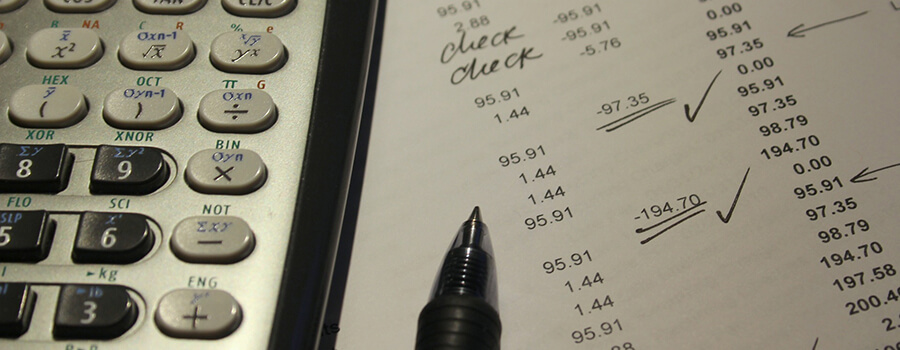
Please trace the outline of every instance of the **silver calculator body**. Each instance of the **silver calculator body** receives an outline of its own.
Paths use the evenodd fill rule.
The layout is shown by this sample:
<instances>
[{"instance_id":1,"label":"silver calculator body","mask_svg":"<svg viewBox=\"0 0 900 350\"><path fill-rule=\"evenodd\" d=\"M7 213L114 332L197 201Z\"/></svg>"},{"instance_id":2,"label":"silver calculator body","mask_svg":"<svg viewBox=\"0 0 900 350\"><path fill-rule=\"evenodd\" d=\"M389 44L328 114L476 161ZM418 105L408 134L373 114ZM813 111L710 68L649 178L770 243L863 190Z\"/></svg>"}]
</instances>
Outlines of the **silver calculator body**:
<instances>
[{"instance_id":1,"label":"silver calculator body","mask_svg":"<svg viewBox=\"0 0 900 350\"><path fill-rule=\"evenodd\" d=\"M363 96L374 6L374 1L310 0L0 0L0 349L314 349L318 341L340 227Z\"/></svg>"}]
</instances>

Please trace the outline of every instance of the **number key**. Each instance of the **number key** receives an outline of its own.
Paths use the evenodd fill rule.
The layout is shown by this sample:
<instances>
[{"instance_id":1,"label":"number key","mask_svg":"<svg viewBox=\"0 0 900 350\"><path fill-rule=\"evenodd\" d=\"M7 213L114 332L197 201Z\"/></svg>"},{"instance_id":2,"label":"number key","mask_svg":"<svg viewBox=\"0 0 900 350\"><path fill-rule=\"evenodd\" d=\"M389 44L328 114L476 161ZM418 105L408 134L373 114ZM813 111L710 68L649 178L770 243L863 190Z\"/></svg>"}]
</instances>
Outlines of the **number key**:
<instances>
[{"instance_id":1,"label":"number key","mask_svg":"<svg viewBox=\"0 0 900 350\"><path fill-rule=\"evenodd\" d=\"M153 232L148 223L149 218L143 215L130 213L109 213L85 212L81 216L72 256L73 261L80 263L109 263L122 264L131 263L141 259L152 249L155 240Z\"/></svg>"},{"instance_id":2,"label":"number key","mask_svg":"<svg viewBox=\"0 0 900 350\"><path fill-rule=\"evenodd\" d=\"M147 147L124 147L101 145L97 150L94 161L91 179L90 189L92 194L129 194L138 195L152 193L161 187L169 177L169 166L165 161L159 149Z\"/></svg>"},{"instance_id":3,"label":"number key","mask_svg":"<svg viewBox=\"0 0 900 350\"><path fill-rule=\"evenodd\" d=\"M111 339L123 335L137 320L138 308L125 287L113 285L65 285L61 288L58 300L53 332L54 337L58 339Z\"/></svg>"},{"instance_id":4,"label":"number key","mask_svg":"<svg viewBox=\"0 0 900 350\"><path fill-rule=\"evenodd\" d=\"M30 285L25 283L0 283L0 337L11 338L19 337L26 332L29 328L36 298L36 293L32 291Z\"/></svg>"},{"instance_id":5,"label":"number key","mask_svg":"<svg viewBox=\"0 0 900 350\"><path fill-rule=\"evenodd\" d=\"M37 262L45 259L48 255L55 230L55 221L51 220L46 211L0 211L0 262Z\"/></svg>"},{"instance_id":6,"label":"number key","mask_svg":"<svg viewBox=\"0 0 900 350\"><path fill-rule=\"evenodd\" d=\"M54 193L62 191L67 187L74 156L68 152L67 146L63 144L37 145L0 144L0 193Z\"/></svg>"}]
</instances>

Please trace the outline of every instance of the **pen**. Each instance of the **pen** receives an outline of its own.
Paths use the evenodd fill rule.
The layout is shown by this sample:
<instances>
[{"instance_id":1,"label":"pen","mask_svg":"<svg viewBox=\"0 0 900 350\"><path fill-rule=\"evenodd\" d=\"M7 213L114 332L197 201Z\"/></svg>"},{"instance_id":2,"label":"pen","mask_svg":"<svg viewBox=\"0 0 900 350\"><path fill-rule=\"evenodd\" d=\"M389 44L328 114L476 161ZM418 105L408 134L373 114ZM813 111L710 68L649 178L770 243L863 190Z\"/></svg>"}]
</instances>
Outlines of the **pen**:
<instances>
[{"instance_id":1,"label":"pen","mask_svg":"<svg viewBox=\"0 0 900 350\"><path fill-rule=\"evenodd\" d=\"M497 305L497 284L492 248L487 226L482 222L480 209L476 206L469 218L461 226L443 261L437 276L430 300L419 315L416 342L416 350L454 349L476 350L496 350L500 348L501 325Z\"/></svg>"}]
</instances>

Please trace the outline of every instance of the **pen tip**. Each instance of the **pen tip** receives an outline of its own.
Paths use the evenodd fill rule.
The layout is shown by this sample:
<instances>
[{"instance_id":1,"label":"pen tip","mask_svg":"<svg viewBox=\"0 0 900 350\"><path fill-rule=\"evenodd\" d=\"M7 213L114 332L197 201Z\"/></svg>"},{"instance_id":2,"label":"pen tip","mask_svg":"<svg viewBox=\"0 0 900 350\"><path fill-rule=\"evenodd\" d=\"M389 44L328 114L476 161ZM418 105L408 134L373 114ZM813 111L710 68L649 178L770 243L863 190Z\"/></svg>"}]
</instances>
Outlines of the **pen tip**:
<instances>
[{"instance_id":1,"label":"pen tip","mask_svg":"<svg viewBox=\"0 0 900 350\"><path fill-rule=\"evenodd\" d=\"M482 220L480 209L478 206L475 206L474 209L469 218L469 221L477 221L481 222Z\"/></svg>"}]
</instances>

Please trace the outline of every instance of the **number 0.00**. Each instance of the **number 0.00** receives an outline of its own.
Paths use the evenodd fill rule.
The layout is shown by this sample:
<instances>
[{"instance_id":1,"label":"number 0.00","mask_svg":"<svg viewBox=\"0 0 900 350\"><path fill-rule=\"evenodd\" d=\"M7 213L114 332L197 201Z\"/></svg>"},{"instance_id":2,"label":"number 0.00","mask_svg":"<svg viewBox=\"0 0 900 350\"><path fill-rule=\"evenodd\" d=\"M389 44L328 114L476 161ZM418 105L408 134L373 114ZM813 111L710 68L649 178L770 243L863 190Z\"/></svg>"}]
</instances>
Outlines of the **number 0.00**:
<instances>
[{"instance_id":1,"label":"number 0.00","mask_svg":"<svg viewBox=\"0 0 900 350\"><path fill-rule=\"evenodd\" d=\"M740 74L745 75L753 72L762 70L768 68L774 67L774 60L770 57L766 57L753 61L749 66L745 64L741 64L737 66L737 69Z\"/></svg>"}]
</instances>

